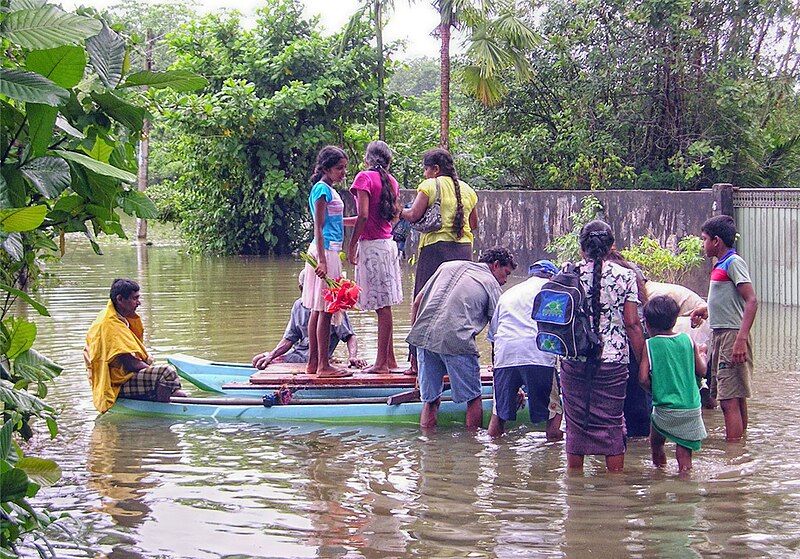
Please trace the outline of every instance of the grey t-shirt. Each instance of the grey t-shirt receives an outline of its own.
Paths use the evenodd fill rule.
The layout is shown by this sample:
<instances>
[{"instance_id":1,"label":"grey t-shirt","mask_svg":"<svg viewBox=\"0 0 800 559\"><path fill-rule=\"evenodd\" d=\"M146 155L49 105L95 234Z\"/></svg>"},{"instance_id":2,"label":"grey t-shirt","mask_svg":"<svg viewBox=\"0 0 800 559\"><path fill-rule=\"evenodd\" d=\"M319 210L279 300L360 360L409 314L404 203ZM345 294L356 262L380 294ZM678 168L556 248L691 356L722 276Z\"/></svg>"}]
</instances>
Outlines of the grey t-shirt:
<instances>
[{"instance_id":1,"label":"grey t-shirt","mask_svg":"<svg viewBox=\"0 0 800 559\"><path fill-rule=\"evenodd\" d=\"M737 254L731 251L720 259L715 265L711 273L708 300L709 323L712 329L740 329L744 311L744 300L738 292L737 286L744 283L752 283L746 262Z\"/></svg>"},{"instance_id":2,"label":"grey t-shirt","mask_svg":"<svg viewBox=\"0 0 800 559\"><path fill-rule=\"evenodd\" d=\"M290 320L282 337L294 343L293 348L288 353L294 354L301 358L304 362L308 361L309 346L308 327L311 311L302 305L301 299L297 299L294 303L291 312ZM332 355L337 346L340 341L346 342L354 334L347 315L345 315L341 325L331 325L331 334L329 348L329 355Z\"/></svg>"},{"instance_id":3,"label":"grey t-shirt","mask_svg":"<svg viewBox=\"0 0 800 559\"><path fill-rule=\"evenodd\" d=\"M452 355L479 355L475 338L486 326L493 316L501 291L499 283L486 264L467 261L452 261L443 263L425 285L420 293L422 297L416 320L406 340L410 344L436 353Z\"/></svg>"}]
</instances>

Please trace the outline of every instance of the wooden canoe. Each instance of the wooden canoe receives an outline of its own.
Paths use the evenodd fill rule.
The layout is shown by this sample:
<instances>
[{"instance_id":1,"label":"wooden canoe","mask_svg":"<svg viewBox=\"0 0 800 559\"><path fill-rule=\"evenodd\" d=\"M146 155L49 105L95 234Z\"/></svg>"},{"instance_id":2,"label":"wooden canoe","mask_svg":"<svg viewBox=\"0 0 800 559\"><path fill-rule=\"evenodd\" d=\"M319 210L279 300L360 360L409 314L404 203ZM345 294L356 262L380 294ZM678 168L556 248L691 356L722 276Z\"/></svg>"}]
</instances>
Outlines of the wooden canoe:
<instances>
[{"instance_id":1,"label":"wooden canoe","mask_svg":"<svg viewBox=\"0 0 800 559\"><path fill-rule=\"evenodd\" d=\"M168 403L123 399L118 399L110 411L116 414L130 414L149 417L156 416L188 418L205 418L214 420L271 422L309 422L325 424L358 425L381 424L404 425L418 425L422 402L410 402L389 406L384 398L373 397L344 399L318 399L298 400L289 404L264 407L259 399L251 398L174 398ZM466 413L466 403L455 403L443 397L438 415L440 425L463 424ZM482 401L484 415L491 414L492 399L485 397Z\"/></svg>"},{"instance_id":2,"label":"wooden canoe","mask_svg":"<svg viewBox=\"0 0 800 559\"><path fill-rule=\"evenodd\" d=\"M296 390L295 398L372 397L387 397L396 393L413 389L417 380L413 377L396 373L385 375L365 374L357 371L352 377L332 378L320 378L314 375L306 375L304 364L279 363L271 365L264 371L257 370L249 364L237 363L214 362L186 355L179 354L168 357L168 361L175 366L181 377L205 391L234 396L256 396L273 392L277 389L285 386ZM485 369L480 372L485 394L491 394L492 382L492 373Z\"/></svg>"}]
</instances>

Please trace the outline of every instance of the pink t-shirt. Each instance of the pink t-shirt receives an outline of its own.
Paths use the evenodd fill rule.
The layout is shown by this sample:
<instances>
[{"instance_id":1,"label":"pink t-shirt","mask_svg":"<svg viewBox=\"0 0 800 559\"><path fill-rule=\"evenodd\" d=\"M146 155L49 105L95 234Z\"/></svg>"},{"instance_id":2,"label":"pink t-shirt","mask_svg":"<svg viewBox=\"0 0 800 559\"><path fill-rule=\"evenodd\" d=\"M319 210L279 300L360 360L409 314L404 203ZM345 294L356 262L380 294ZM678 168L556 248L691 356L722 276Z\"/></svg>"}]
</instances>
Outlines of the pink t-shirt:
<instances>
[{"instance_id":1,"label":"pink t-shirt","mask_svg":"<svg viewBox=\"0 0 800 559\"><path fill-rule=\"evenodd\" d=\"M361 235L360 240L368 240L387 239L392 238L392 226L390 222L381 217L379 209L382 186L380 173L376 171L362 171L357 174L350 189L350 191L356 199L356 203L358 206L358 195L357 191L362 190L369 194L369 213L365 227ZM399 194L399 188L396 180L390 173L389 178L396 196Z\"/></svg>"}]
</instances>

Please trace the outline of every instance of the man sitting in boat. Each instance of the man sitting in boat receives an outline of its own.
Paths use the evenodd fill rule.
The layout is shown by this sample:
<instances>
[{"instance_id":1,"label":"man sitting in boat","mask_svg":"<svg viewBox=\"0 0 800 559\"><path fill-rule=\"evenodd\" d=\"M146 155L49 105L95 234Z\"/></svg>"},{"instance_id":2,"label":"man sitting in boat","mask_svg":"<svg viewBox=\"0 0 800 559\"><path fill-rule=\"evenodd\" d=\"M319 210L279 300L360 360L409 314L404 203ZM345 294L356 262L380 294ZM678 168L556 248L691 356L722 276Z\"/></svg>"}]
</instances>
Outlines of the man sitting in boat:
<instances>
[{"instance_id":1,"label":"man sitting in boat","mask_svg":"<svg viewBox=\"0 0 800 559\"><path fill-rule=\"evenodd\" d=\"M302 305L302 299L298 298L294 303L292 308L289 322L286 327L283 337L273 350L256 355L252 361L254 367L263 370L271 363L307 363L309 354L308 323L312 312ZM367 365L366 361L358 358L358 347L357 338L352 328L346 313L344 313L344 318L341 324L331 326L331 334L329 346L329 356L333 354L340 340L345 342L348 350L350 367L361 368ZM299 288L302 295L305 269L298 276Z\"/></svg>"},{"instance_id":2,"label":"man sitting in boat","mask_svg":"<svg viewBox=\"0 0 800 559\"><path fill-rule=\"evenodd\" d=\"M140 304L140 286L135 281L128 279L115 279L111 285L109 302L104 310L100 312L87 333L84 355L93 396L93 403L99 412L104 413L113 406L118 397L143 400L168 401L171 395L184 396L175 368L170 365L155 365L143 344L143 324L136 311Z\"/></svg>"}]
</instances>

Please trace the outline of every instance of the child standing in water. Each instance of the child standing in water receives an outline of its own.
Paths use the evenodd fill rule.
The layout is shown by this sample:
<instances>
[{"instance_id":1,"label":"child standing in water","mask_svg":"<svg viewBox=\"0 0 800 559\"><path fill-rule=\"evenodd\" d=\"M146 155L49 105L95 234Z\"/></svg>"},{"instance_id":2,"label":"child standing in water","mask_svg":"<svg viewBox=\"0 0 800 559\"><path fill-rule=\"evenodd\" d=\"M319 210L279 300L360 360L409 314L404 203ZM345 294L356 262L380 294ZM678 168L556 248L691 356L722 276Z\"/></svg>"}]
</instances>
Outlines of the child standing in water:
<instances>
[{"instance_id":1,"label":"child standing in water","mask_svg":"<svg viewBox=\"0 0 800 559\"><path fill-rule=\"evenodd\" d=\"M703 422L698 380L704 376L706 364L705 349L694 345L690 337L684 333L677 334L673 331L679 312L679 305L669 296L657 296L648 301L644 308L644 313L648 331L651 337L646 340L646 350L643 355L639 373L639 383L652 392L653 410L651 418L650 440L653 464L660 467L666 465L664 446L667 438L676 443L676 456L680 472L688 472L692 467L692 452L701 449L701 441L708 435Z\"/></svg>"},{"instance_id":2,"label":"child standing in water","mask_svg":"<svg viewBox=\"0 0 800 559\"><path fill-rule=\"evenodd\" d=\"M368 170L358 173L350 189L356 200L357 216L348 252L349 261L356 266L356 282L361 288L358 305L361 310L376 310L378 325L377 356L374 364L363 371L367 373L387 374L392 369L397 367L393 344L393 320L391 307L402 302L403 296L397 245L392 237L392 221L399 212L397 201L399 190L397 180L387 172L392 158L390 148L384 141L373 141L367 147L365 158Z\"/></svg>"},{"instance_id":3,"label":"child standing in water","mask_svg":"<svg viewBox=\"0 0 800 559\"><path fill-rule=\"evenodd\" d=\"M302 296L302 304L311 311L308 327L309 343L309 360L306 370L308 374L316 374L321 377L337 377L350 376L352 372L332 367L329 361L329 346L332 315L327 309L327 304L323 297L323 290L328 287L324 278L329 277L336 279L341 276L341 262L338 254L342 250L344 220L343 215L344 205L340 196L333 186L345 179L348 158L343 150L334 146L326 146L319 152L311 181L312 186L309 198L309 205L314 224L314 238L308 251L318 262L316 269L307 264Z\"/></svg>"},{"instance_id":4,"label":"child standing in water","mask_svg":"<svg viewBox=\"0 0 800 559\"><path fill-rule=\"evenodd\" d=\"M722 215L711 218L702 226L701 237L706 256L718 259L711 272L707 306L701 307L692 312L692 327L698 326L703 319L708 319L712 330L711 365L711 397L719 400L723 412L727 442L739 442L748 424L747 398L751 397L751 381L753 370L753 356L750 332L756 315L758 304L746 262L735 251L736 228L732 216Z\"/></svg>"}]
</instances>

